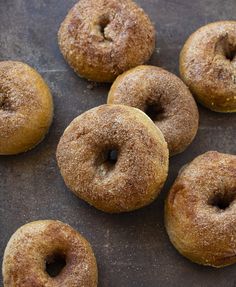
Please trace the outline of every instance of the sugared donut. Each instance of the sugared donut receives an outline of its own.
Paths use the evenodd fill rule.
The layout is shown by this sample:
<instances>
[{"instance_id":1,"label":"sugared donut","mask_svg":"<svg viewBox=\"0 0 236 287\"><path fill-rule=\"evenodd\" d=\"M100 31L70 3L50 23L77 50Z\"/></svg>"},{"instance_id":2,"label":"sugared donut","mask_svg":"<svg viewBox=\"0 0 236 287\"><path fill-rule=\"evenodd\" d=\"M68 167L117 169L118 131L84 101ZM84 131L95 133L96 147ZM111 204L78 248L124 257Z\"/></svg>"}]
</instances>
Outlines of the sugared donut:
<instances>
[{"instance_id":1,"label":"sugared donut","mask_svg":"<svg viewBox=\"0 0 236 287\"><path fill-rule=\"evenodd\" d=\"M0 155L4 155L17 154L31 149L39 143L45 136L52 121L53 111L53 102L51 94L48 87L40 75L33 69L26 64L20 62L10 61L0 62Z\"/></svg>"},{"instance_id":2,"label":"sugared donut","mask_svg":"<svg viewBox=\"0 0 236 287\"><path fill-rule=\"evenodd\" d=\"M131 68L144 63L149 59L153 52L155 47L155 30L149 18L141 8L131 0L80 0L70 11L61 26L58 35L59 46L64 57L77 74L90 80L101 82L112 82L118 75Z\"/></svg>"},{"instance_id":3,"label":"sugared donut","mask_svg":"<svg viewBox=\"0 0 236 287\"><path fill-rule=\"evenodd\" d=\"M236 245L236 156L232 155L215 152L208 152L195 159L181 171L169 193L166 203L165 212L165 218L166 228L171 241L180 253L192 261L200 264L221 267L236 263L236 254L235 256Z\"/></svg>"},{"instance_id":4,"label":"sugared donut","mask_svg":"<svg viewBox=\"0 0 236 287\"><path fill-rule=\"evenodd\" d=\"M109 93L107 102L110 104L122 104L138 108L145 112L153 120L156 125L162 132L168 144L170 155L173 155L184 151L193 140L197 132L199 116L196 104L189 90L179 78L173 74L163 69L152 66L140 66L124 73L117 78L113 84Z\"/></svg>"},{"instance_id":5,"label":"sugared donut","mask_svg":"<svg viewBox=\"0 0 236 287\"><path fill-rule=\"evenodd\" d=\"M158 195L166 179L168 170L168 150L166 142L161 132L144 113L137 109L125 106L117 105L104 105L88 111L73 120L62 136L57 149L57 159L60 170L66 184L76 195L102 211L113 213L126 212L140 208L152 202Z\"/></svg>"},{"instance_id":6,"label":"sugared donut","mask_svg":"<svg viewBox=\"0 0 236 287\"><path fill-rule=\"evenodd\" d=\"M211 110L218 112L236 112L236 21L222 21L209 24L201 28L191 35L183 47L180 57L180 73L183 80L190 88L198 101Z\"/></svg>"},{"instance_id":7,"label":"sugared donut","mask_svg":"<svg viewBox=\"0 0 236 287\"><path fill-rule=\"evenodd\" d=\"M68 225L58 221L50 220L43 220L30 223L23 226L15 232L8 243L4 254L3 265L3 275L4 287L76 287L80 286L87 287L97 287L97 269L96 260L89 243L77 232ZM53 270L53 265L57 265L57 267Z\"/></svg>"}]
</instances>

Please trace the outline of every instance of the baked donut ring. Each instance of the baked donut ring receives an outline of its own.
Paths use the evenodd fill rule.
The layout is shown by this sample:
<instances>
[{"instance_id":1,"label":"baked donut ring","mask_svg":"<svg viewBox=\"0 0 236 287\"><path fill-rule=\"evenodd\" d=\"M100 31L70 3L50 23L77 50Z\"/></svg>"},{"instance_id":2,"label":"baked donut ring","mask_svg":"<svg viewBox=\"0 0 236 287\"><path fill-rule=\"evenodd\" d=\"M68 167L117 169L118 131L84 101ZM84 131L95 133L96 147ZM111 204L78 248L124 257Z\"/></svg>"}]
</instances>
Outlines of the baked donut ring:
<instances>
[{"instance_id":1,"label":"baked donut ring","mask_svg":"<svg viewBox=\"0 0 236 287\"><path fill-rule=\"evenodd\" d=\"M58 35L59 46L64 57L77 74L90 80L101 82L113 82L118 75L131 68L144 63L150 59L155 47L155 29L149 18L143 10L131 0L80 0L70 11L61 26Z\"/></svg>"},{"instance_id":2,"label":"baked donut ring","mask_svg":"<svg viewBox=\"0 0 236 287\"><path fill-rule=\"evenodd\" d=\"M197 106L189 90L179 78L173 74L163 69L152 66L140 66L124 73L117 78L113 84L109 93L107 102L110 104L123 104L137 108L143 111L153 120L156 125L162 132L168 144L170 155L174 155L184 151L193 140L197 132L199 117Z\"/></svg>"},{"instance_id":3,"label":"baked donut ring","mask_svg":"<svg viewBox=\"0 0 236 287\"><path fill-rule=\"evenodd\" d=\"M236 263L236 256L235 252L236 248L236 155L223 154L216 152L208 152L195 159L181 171L169 193L166 203L165 210L165 222L167 231L171 241L180 253L189 259L199 264L221 267Z\"/></svg>"},{"instance_id":4,"label":"baked donut ring","mask_svg":"<svg viewBox=\"0 0 236 287\"><path fill-rule=\"evenodd\" d=\"M157 197L166 179L168 170L168 149L164 137L160 131L144 113L137 109L125 106L117 105L102 105L86 112L73 120L62 136L57 149L57 159L60 170L66 184L75 194L98 209L111 213L127 212L140 208L149 204Z\"/></svg>"},{"instance_id":5,"label":"baked donut ring","mask_svg":"<svg viewBox=\"0 0 236 287\"><path fill-rule=\"evenodd\" d=\"M180 73L183 80L189 87L198 101L211 110L218 112L236 112L236 21L222 21L209 24L201 28L191 35L185 44L180 55Z\"/></svg>"},{"instance_id":6,"label":"baked donut ring","mask_svg":"<svg viewBox=\"0 0 236 287\"><path fill-rule=\"evenodd\" d=\"M10 61L0 62L0 155L9 155L21 153L31 149L43 140L47 132L52 121L53 113L53 102L51 94L48 87L40 75L33 69L26 64L20 62Z\"/></svg>"},{"instance_id":7,"label":"baked donut ring","mask_svg":"<svg viewBox=\"0 0 236 287\"><path fill-rule=\"evenodd\" d=\"M44 220L30 223L23 226L16 231L11 238L6 247L3 260L3 275L4 287L76 287L80 286L87 287L97 287L97 269L96 260L90 245L82 236L68 225L58 221L52 220ZM54 274L50 274L48 270L52 264L58 264L61 268L57 270Z\"/></svg>"}]
</instances>

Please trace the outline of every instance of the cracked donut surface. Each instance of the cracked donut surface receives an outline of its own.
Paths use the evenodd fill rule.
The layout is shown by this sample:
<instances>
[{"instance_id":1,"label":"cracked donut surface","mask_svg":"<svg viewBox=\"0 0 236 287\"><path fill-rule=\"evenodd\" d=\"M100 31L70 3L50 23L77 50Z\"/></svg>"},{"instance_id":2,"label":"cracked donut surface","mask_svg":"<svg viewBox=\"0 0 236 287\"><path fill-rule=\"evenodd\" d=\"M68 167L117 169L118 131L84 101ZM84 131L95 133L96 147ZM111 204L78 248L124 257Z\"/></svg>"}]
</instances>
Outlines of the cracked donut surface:
<instances>
[{"instance_id":1,"label":"cracked donut surface","mask_svg":"<svg viewBox=\"0 0 236 287\"><path fill-rule=\"evenodd\" d=\"M59 46L64 57L77 74L90 80L101 82L112 82L118 75L131 68L148 61L154 50L155 46L155 29L149 18L143 10L137 4L130 0L80 0L70 11L61 25L58 35Z\"/></svg>"},{"instance_id":2,"label":"cracked donut surface","mask_svg":"<svg viewBox=\"0 0 236 287\"><path fill-rule=\"evenodd\" d=\"M170 191L167 198L165 208L165 224L170 239L173 244L180 253L192 261L201 264L216 267L221 267L236 263L236 231L235 227L236 223L236 156L232 155L215 152L208 152L197 157L188 165L183 168L180 173Z\"/></svg>"}]
</instances>

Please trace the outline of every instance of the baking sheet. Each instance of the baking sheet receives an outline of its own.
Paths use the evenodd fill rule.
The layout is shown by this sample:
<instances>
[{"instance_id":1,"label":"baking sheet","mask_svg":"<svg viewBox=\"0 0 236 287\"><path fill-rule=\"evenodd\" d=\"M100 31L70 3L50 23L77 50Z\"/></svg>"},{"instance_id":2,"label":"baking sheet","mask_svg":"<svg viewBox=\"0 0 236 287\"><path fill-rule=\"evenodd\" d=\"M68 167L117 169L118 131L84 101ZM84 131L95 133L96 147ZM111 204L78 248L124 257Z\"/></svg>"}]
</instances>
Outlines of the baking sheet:
<instances>
[{"instance_id":1,"label":"baking sheet","mask_svg":"<svg viewBox=\"0 0 236 287\"><path fill-rule=\"evenodd\" d=\"M96 210L80 200L67 190L59 173L55 158L55 150L61 134L73 118L92 107L105 103L109 85L91 86L87 81L77 77L64 61L59 51L57 43L57 31L62 20L76 1L68 0L0 0L0 60L21 60L36 68L43 76L52 90L55 106L55 115L53 124L47 137L38 147L27 153L18 156L0 157L0 255L2 259L4 249L12 233L23 224L37 219L58 219L69 224L78 230L90 241L96 254L99 270L99 287L160 287L199 286L216 287L220 286L231 287L236 286L236 265L218 270L193 264L177 253L170 243L164 228L163 215L164 199L181 166L205 151L212 150L236 154L236 115L217 114L200 107L200 126L198 134L192 145L182 154L171 158L169 177L164 189L158 199L148 207L130 214L108 215ZM138 0L138 2L152 18L158 32L157 47L150 64L161 66L178 75L178 56L181 48L188 35L204 24L212 21L226 19L236 19L236 0L195 0Z\"/></svg>"}]
</instances>

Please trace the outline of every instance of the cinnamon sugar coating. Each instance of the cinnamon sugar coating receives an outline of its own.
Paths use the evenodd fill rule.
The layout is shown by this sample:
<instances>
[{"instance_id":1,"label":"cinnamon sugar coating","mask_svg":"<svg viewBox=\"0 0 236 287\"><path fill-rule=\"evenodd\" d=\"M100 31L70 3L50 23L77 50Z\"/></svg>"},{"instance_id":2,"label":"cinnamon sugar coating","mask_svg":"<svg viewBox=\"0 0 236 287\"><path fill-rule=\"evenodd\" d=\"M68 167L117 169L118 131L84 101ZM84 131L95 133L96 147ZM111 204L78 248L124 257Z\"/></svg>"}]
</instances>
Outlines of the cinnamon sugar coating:
<instances>
[{"instance_id":1,"label":"cinnamon sugar coating","mask_svg":"<svg viewBox=\"0 0 236 287\"><path fill-rule=\"evenodd\" d=\"M90 80L101 82L113 82L117 76L127 70L148 61L154 50L155 46L155 29L149 18L143 10L131 0L80 0L70 11L61 25L58 35L59 46L64 57L77 74Z\"/></svg>"},{"instance_id":2,"label":"cinnamon sugar coating","mask_svg":"<svg viewBox=\"0 0 236 287\"><path fill-rule=\"evenodd\" d=\"M61 138L57 150L57 159L60 170L66 184L76 195L102 211L113 213L126 212L140 208L151 203L158 195L166 179L168 170L168 151L166 142L161 132L144 113L137 109L125 106L115 105L102 105L86 112L75 119L68 127ZM109 151L117 152L117 158L115 161L108 158Z\"/></svg>"},{"instance_id":3,"label":"cinnamon sugar coating","mask_svg":"<svg viewBox=\"0 0 236 287\"><path fill-rule=\"evenodd\" d=\"M193 140L197 132L198 128L199 115L197 106L189 90L179 78L173 74L163 69L152 66L140 66L124 73L117 78L113 84L109 93L107 103L112 104L123 104L137 108L147 113L152 119L156 125L162 132L168 144L169 151L171 156L179 153L185 150Z\"/></svg>"},{"instance_id":4,"label":"cinnamon sugar coating","mask_svg":"<svg viewBox=\"0 0 236 287\"><path fill-rule=\"evenodd\" d=\"M59 221L49 220L43 220L30 223L23 226L15 232L8 243L4 254L3 265L3 269L4 287L74 287L82 286L85 287L97 287L97 269L96 260L90 245L82 236L68 225ZM66 265L56 277L51 277L46 271L46 263L56 255L60 255L65 257Z\"/></svg>"},{"instance_id":5,"label":"cinnamon sugar coating","mask_svg":"<svg viewBox=\"0 0 236 287\"><path fill-rule=\"evenodd\" d=\"M236 254L235 256L236 245L236 156L211 151L197 157L181 171L170 191L165 206L165 221L167 232L172 243L181 254L196 263L206 265L217 267L221 267L236 263Z\"/></svg>"},{"instance_id":6,"label":"cinnamon sugar coating","mask_svg":"<svg viewBox=\"0 0 236 287\"><path fill-rule=\"evenodd\" d=\"M198 101L211 110L218 112L236 112L236 21L222 21L209 24L199 29L189 37L182 50L180 56L180 73L183 80L188 86Z\"/></svg>"},{"instance_id":7,"label":"cinnamon sugar coating","mask_svg":"<svg viewBox=\"0 0 236 287\"><path fill-rule=\"evenodd\" d=\"M0 63L0 155L4 155L17 154L29 150L39 143L44 137L47 132L52 121L53 111L53 102L51 94L48 87L40 75L33 69L24 63L12 61L4 61Z\"/></svg>"}]
</instances>

